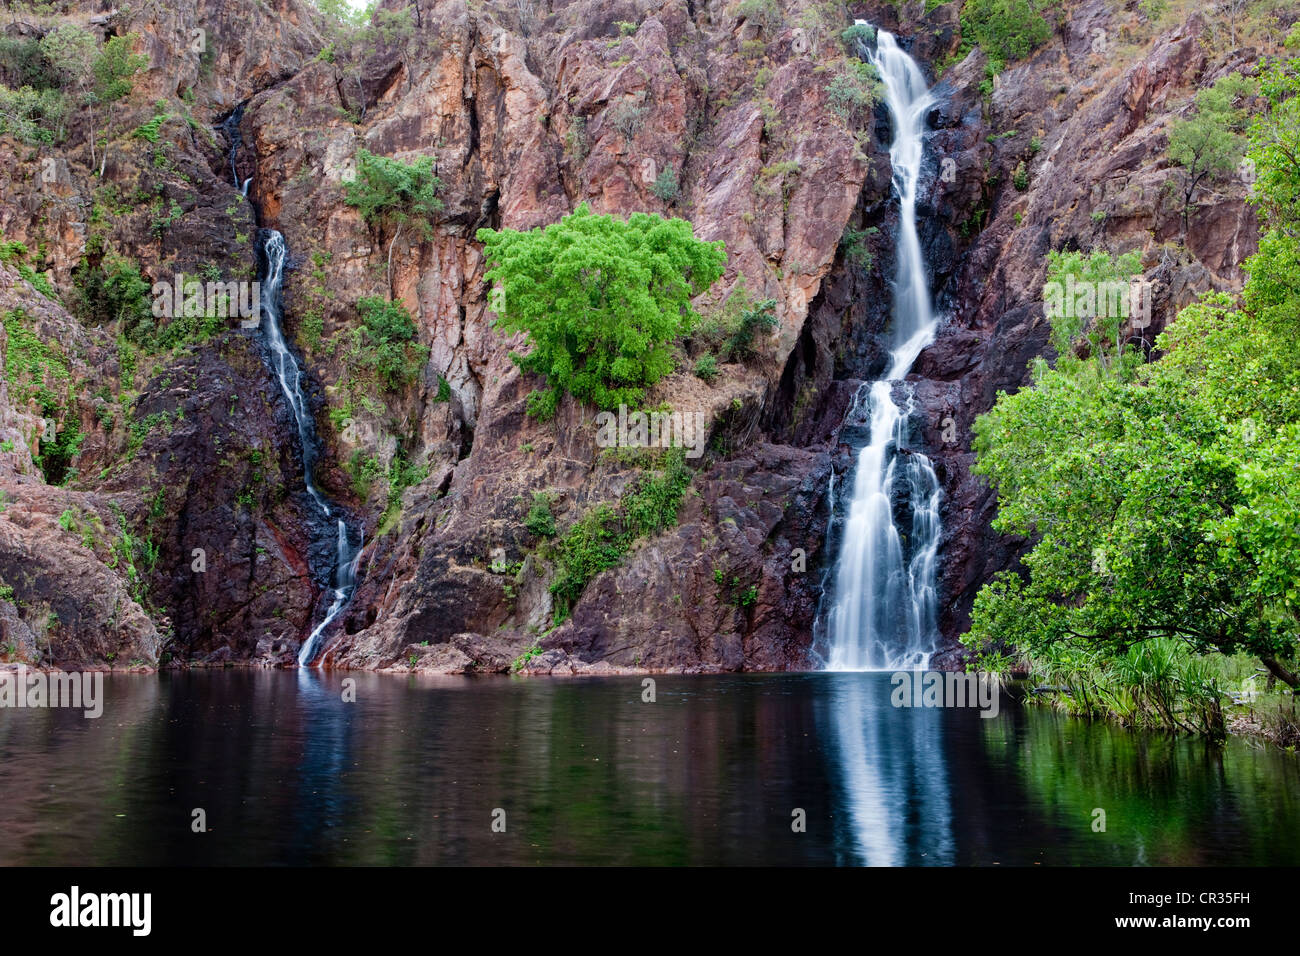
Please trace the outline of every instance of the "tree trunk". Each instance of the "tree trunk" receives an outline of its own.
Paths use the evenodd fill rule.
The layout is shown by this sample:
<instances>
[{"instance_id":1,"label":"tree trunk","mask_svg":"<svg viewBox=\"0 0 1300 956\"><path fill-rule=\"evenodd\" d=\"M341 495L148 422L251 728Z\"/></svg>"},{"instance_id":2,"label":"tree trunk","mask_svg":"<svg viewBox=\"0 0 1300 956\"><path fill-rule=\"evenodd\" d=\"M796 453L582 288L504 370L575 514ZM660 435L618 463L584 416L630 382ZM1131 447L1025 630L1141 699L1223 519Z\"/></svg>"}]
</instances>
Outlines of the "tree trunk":
<instances>
[{"instance_id":1,"label":"tree trunk","mask_svg":"<svg viewBox=\"0 0 1300 956\"><path fill-rule=\"evenodd\" d=\"M1272 655L1262 655L1258 657L1271 674L1293 688L1300 686L1300 676L1290 671Z\"/></svg>"},{"instance_id":2,"label":"tree trunk","mask_svg":"<svg viewBox=\"0 0 1300 956\"><path fill-rule=\"evenodd\" d=\"M393 250L396 242L402 230L402 226L399 226L392 239L389 246L387 264L387 281L390 300L394 298L391 274L391 265Z\"/></svg>"}]
</instances>

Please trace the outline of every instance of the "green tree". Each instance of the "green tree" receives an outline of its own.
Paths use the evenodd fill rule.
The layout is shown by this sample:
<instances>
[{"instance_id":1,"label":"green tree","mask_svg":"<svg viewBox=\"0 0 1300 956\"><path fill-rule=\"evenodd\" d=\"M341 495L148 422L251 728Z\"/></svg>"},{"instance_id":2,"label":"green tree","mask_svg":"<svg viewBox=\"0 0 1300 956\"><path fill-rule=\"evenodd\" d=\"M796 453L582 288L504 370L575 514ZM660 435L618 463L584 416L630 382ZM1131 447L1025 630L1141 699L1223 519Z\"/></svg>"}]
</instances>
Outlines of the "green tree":
<instances>
[{"instance_id":1,"label":"green tree","mask_svg":"<svg viewBox=\"0 0 1300 956\"><path fill-rule=\"evenodd\" d=\"M1168 151L1171 160L1182 167L1183 231L1186 232L1195 194L1204 182L1226 175L1236 168L1244 153L1245 141L1240 134L1246 123L1245 113L1236 102L1252 93L1252 83L1239 74L1230 74L1196 95L1194 115L1174 123L1169 136Z\"/></svg>"},{"instance_id":2,"label":"green tree","mask_svg":"<svg viewBox=\"0 0 1300 956\"><path fill-rule=\"evenodd\" d=\"M351 357L361 365L372 370L384 387L392 390L417 381L429 350L415 342L417 332L415 322L403 304L378 297L364 297L357 302L357 309L362 321L361 327L355 330Z\"/></svg>"},{"instance_id":3,"label":"green tree","mask_svg":"<svg viewBox=\"0 0 1300 956\"><path fill-rule=\"evenodd\" d=\"M526 355L511 354L522 370L546 376L546 387L529 395L529 414L549 419L564 392L605 409L638 402L647 388L674 369L672 343L699 320L690 300L708 289L722 274L727 257L722 243L696 240L690 222L637 212L625 220L593 214L585 203L557 223L528 231L480 229L477 235L490 268L484 279L496 287L493 298L497 327L507 332L527 332L531 349Z\"/></svg>"},{"instance_id":4,"label":"green tree","mask_svg":"<svg viewBox=\"0 0 1300 956\"><path fill-rule=\"evenodd\" d=\"M1249 132L1251 155L1256 167L1257 182L1252 197L1278 231L1293 238L1300 237L1300 70L1293 59L1276 61L1261 73L1259 91L1267 103L1267 109L1254 121ZM1288 46L1300 48L1300 26L1288 37Z\"/></svg>"},{"instance_id":5,"label":"green tree","mask_svg":"<svg viewBox=\"0 0 1300 956\"><path fill-rule=\"evenodd\" d=\"M1251 128L1251 156L1261 174L1256 185L1265 231L1258 254L1247 261L1248 279L1239 304L1225 294L1209 295L1184 310L1156 342L1164 357L1149 365L1125 358L1121 345L1108 366L1101 356L1063 353L1055 368L1037 362L1032 386L999 400L976 424L977 472L987 477L1000 498L995 528L1035 539L1021 572L1004 572L977 596L968 643L987 650L999 645L1052 659L1098 659L1120 668L1144 642L1169 639L1192 654L1251 652L1278 679L1297 687L1300 616L1300 248L1292 199L1300 187L1300 167L1286 160L1287 145L1300 133L1294 88L1285 77L1265 91L1270 106ZM1298 60L1281 69L1294 80Z\"/></svg>"},{"instance_id":6,"label":"green tree","mask_svg":"<svg viewBox=\"0 0 1300 956\"><path fill-rule=\"evenodd\" d=\"M391 290L391 264L393 248L404 229L409 227L426 241L432 238L434 218L445 207L438 195L443 184L434 171L432 157L423 157L411 163L372 154L363 148L357 155L357 177L344 183L345 203L359 210L365 222L380 235L391 230L387 261L388 284Z\"/></svg>"},{"instance_id":7,"label":"green tree","mask_svg":"<svg viewBox=\"0 0 1300 956\"><path fill-rule=\"evenodd\" d=\"M93 131L96 125L94 114L97 98L94 88L94 64L99 52L99 46L94 36L83 28L70 24L62 24L47 33L41 41L41 49L44 57L59 78L60 85L71 94L76 104L87 110L90 115L92 133L90 145L92 167L96 160L96 146Z\"/></svg>"},{"instance_id":8,"label":"green tree","mask_svg":"<svg viewBox=\"0 0 1300 956\"><path fill-rule=\"evenodd\" d=\"M1141 254L1135 251L1115 257L1101 250L1086 255L1079 251L1063 252L1049 252L1044 298L1052 329L1051 342L1058 355L1065 355L1085 342L1090 354L1096 357L1103 372L1123 357L1119 338L1125 321L1130 316L1130 293L1132 280L1141 274Z\"/></svg>"},{"instance_id":9,"label":"green tree","mask_svg":"<svg viewBox=\"0 0 1300 956\"><path fill-rule=\"evenodd\" d=\"M138 38L134 33L119 37L108 39L92 64L94 83L93 89L96 102L106 107L105 144L100 164L100 175L103 175L108 153L108 144L111 140L115 105L132 92L135 75L148 66L148 58L142 54L134 54L132 50Z\"/></svg>"}]
</instances>

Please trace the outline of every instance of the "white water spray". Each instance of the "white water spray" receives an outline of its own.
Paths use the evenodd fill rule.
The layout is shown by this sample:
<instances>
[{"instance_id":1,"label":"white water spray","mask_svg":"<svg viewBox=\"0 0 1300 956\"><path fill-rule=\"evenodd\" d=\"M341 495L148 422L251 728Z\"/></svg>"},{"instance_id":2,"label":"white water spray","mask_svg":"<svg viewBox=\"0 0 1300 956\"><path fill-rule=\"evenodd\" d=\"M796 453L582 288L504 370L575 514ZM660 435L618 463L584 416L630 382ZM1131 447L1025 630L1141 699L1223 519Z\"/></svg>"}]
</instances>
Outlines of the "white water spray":
<instances>
[{"instance_id":1,"label":"white water spray","mask_svg":"<svg viewBox=\"0 0 1300 956\"><path fill-rule=\"evenodd\" d=\"M896 242L896 274L893 286L893 345L886 377L860 389L846 421L869 426L869 440L858 453L835 584L836 601L829 618L828 670L894 670L926 667L937 643L936 557L940 533L938 480L927 457L907 449L914 392L902 380L921 351L932 342L936 327L916 223L916 191L922 165L926 114L934 102L918 66L887 31L878 30L875 50L866 54L882 78L895 135L890 149L894 188L899 200L899 227ZM906 540L900 533L895 518L895 493L911 518ZM894 399L896 389L903 401L901 409Z\"/></svg>"}]
</instances>

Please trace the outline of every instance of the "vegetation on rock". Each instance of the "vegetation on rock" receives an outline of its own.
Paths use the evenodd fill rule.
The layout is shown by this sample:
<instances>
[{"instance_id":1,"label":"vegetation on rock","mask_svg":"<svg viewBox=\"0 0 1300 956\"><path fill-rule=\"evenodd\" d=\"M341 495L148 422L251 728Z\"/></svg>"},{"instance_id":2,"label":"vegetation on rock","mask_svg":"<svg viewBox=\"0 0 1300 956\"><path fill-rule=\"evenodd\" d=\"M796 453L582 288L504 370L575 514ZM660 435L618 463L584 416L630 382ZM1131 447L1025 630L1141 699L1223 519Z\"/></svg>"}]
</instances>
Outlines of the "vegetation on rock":
<instances>
[{"instance_id":1,"label":"vegetation on rock","mask_svg":"<svg viewBox=\"0 0 1300 956\"><path fill-rule=\"evenodd\" d=\"M484 278L496 286L492 300L498 327L507 332L527 332L530 351L510 356L524 371L544 375L547 385L529 395L528 412L545 420L553 415L564 393L606 409L639 402L649 387L674 369L672 343L699 320L690 299L706 291L722 274L726 259L723 243L696 240L689 222L636 212L626 220L591 213L585 203L557 223L529 231L480 229L478 235L491 268Z\"/></svg>"}]
</instances>

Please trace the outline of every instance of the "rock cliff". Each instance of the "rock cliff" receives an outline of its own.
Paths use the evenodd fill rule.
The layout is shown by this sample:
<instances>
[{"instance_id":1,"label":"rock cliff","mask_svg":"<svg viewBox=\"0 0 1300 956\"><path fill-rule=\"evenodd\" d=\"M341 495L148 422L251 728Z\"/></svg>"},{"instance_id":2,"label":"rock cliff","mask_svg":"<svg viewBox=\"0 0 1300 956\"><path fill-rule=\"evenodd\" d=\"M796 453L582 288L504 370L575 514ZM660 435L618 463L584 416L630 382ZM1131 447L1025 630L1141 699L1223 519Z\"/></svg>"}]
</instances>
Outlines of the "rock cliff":
<instances>
[{"instance_id":1,"label":"rock cliff","mask_svg":"<svg viewBox=\"0 0 1300 956\"><path fill-rule=\"evenodd\" d=\"M919 215L943 326L915 367L919 440L943 480L942 630L952 649L981 582L1015 561L1024 544L992 533L993 496L971 470L971 423L1048 348L1040 290L1050 249L1140 250L1156 292L1148 342L1179 307L1207 289L1233 289L1256 240L1246 181L1223 181L1187 218L1168 195L1167 131L1200 86L1257 61L1196 9L1151 19L1136 5L1065 3L1051 40L989 81L982 51L963 53L958 4L848 4L618 0L559 2L384 0L380 12L407 12L413 30L381 32L344 54L332 23L301 0L183 0L103 13L88 3L4 27L7 38L37 38L70 21L103 35L130 36L145 65L96 148L105 119L74 111L64 140L36 145L0 135L0 231L28 248L26 278L13 263L0 269L0 314L15 314L59 355L56 434L81 432L59 474L37 464L49 414L29 388L0 387L0 581L0 636L12 658L77 664L252 661L288 664L320 614L332 558L312 542L292 420L270 376L261 335L232 321L156 348L132 346L114 324L87 320L87 277L128 259L150 284L184 276L256 277L258 227L279 229L292 252L285 315L325 445L317 481L365 530L361 585L327 637L326 666L466 671L769 670L813 667L819 603L836 541L829 485L852 465L839 428L858 384L882 372L897 205L890 188L888 113L845 108L830 91L853 57L840 34L858 16L895 32L938 84ZM699 238L726 242L728 266L704 312L740 283L756 299L773 298L778 325L750 361L723 364L710 384L683 368L657 385L645 404L703 411L710 435L673 529L637 544L618 567L598 575L556 627L548 551L524 523L535 493L545 492L561 529L599 503L616 503L642 473L638 459L597 448L594 411L566 399L552 422L524 414L531 383L508 358L522 344L493 329L478 228L527 229L553 222L584 201L597 213L653 212L690 219ZM433 157L443 204L431 239L373 232L343 198L360 150L404 160ZM347 355L360 297L389 295L409 309L429 358L412 386L359 392ZM415 464L414 484L381 480Z\"/></svg>"}]
</instances>

